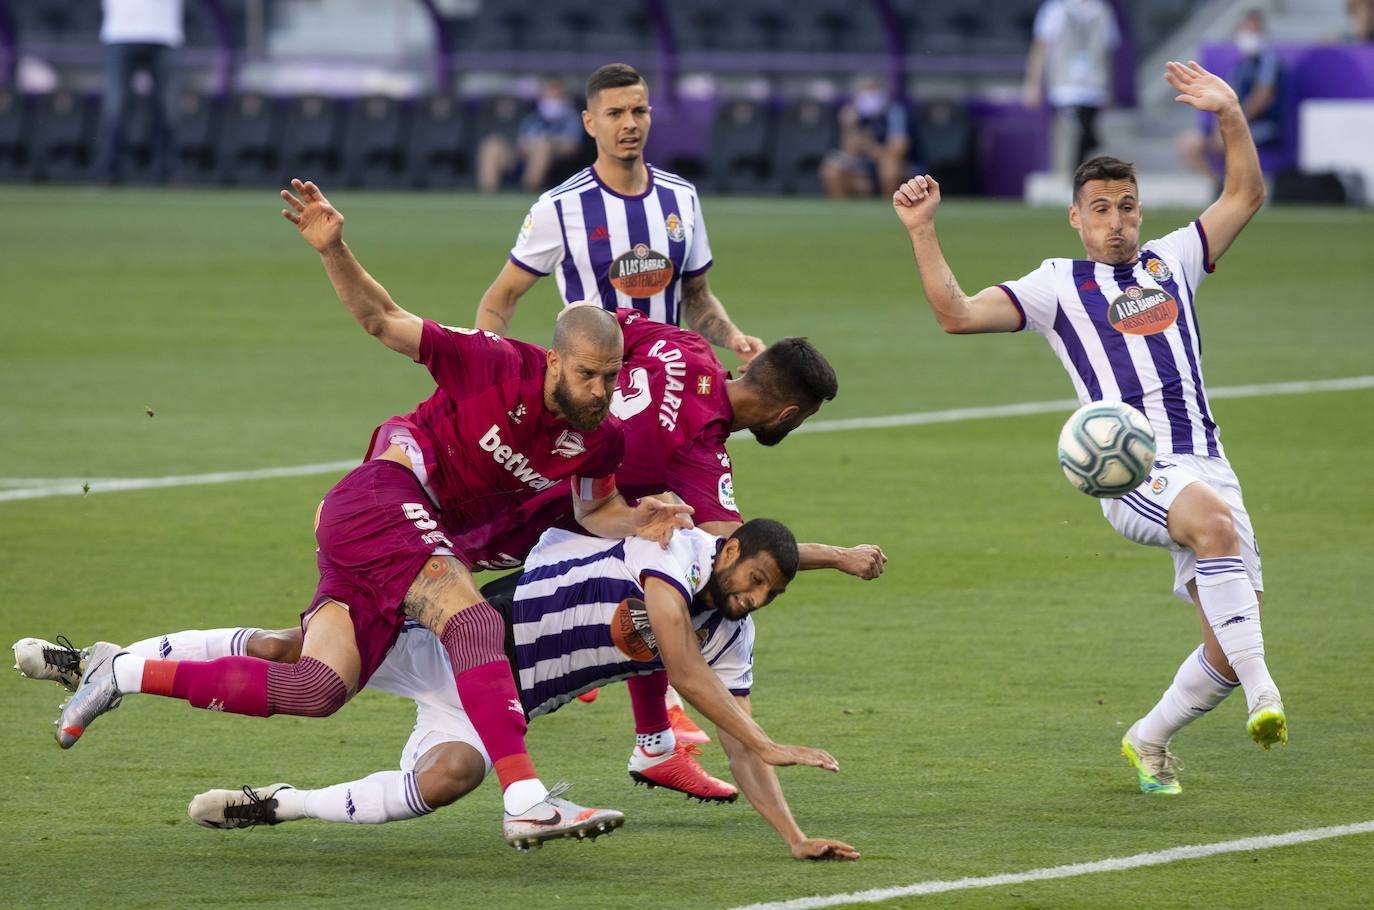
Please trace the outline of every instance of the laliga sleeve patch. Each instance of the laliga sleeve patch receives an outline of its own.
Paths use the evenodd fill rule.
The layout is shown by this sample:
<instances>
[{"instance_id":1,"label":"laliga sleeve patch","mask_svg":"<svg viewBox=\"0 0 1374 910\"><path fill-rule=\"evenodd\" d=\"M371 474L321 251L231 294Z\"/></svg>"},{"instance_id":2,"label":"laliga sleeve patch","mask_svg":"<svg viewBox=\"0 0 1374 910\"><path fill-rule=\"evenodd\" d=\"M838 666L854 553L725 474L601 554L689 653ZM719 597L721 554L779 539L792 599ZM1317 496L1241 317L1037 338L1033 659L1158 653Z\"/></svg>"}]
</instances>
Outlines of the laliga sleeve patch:
<instances>
[{"instance_id":1,"label":"laliga sleeve patch","mask_svg":"<svg viewBox=\"0 0 1374 910\"><path fill-rule=\"evenodd\" d=\"M675 271L672 261L668 256L641 243L613 260L609 268L609 279L617 290L632 298L648 298L662 292L672 280Z\"/></svg>"},{"instance_id":2,"label":"laliga sleeve patch","mask_svg":"<svg viewBox=\"0 0 1374 910\"><path fill-rule=\"evenodd\" d=\"M1174 297L1163 289L1131 286L1110 303L1107 315L1114 328L1123 334L1152 335L1166 330L1176 322L1178 315L1178 306Z\"/></svg>"},{"instance_id":3,"label":"laliga sleeve patch","mask_svg":"<svg viewBox=\"0 0 1374 910\"><path fill-rule=\"evenodd\" d=\"M733 491L733 484L732 475L729 471L720 476L718 483L718 496L721 506L732 511L738 511Z\"/></svg>"},{"instance_id":4,"label":"laliga sleeve patch","mask_svg":"<svg viewBox=\"0 0 1374 910\"><path fill-rule=\"evenodd\" d=\"M617 650L631 660L637 662L651 662L657 655L657 645L647 614L647 607L644 601L636 598L629 598L619 603L613 612L610 623L610 632L612 641Z\"/></svg>"},{"instance_id":5,"label":"laliga sleeve patch","mask_svg":"<svg viewBox=\"0 0 1374 910\"><path fill-rule=\"evenodd\" d=\"M615 476L611 474L601 478L585 478L574 476L572 480L573 488L579 498L585 501L593 501L602 499L615 493L617 488Z\"/></svg>"}]
</instances>

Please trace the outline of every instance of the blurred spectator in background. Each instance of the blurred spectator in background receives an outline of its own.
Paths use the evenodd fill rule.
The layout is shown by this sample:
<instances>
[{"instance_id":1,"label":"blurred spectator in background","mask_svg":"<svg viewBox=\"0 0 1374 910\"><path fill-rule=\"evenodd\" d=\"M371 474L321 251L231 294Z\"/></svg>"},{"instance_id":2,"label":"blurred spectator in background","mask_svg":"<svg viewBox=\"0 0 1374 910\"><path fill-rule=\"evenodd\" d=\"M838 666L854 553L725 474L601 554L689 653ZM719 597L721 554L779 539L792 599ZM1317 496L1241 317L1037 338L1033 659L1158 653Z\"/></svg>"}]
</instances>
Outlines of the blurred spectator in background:
<instances>
[{"instance_id":1,"label":"blurred spectator in background","mask_svg":"<svg viewBox=\"0 0 1374 910\"><path fill-rule=\"evenodd\" d=\"M1072 172L1098 147L1096 120L1101 109L1108 103L1111 91L1112 53L1121 41L1113 9L1103 0L1047 0L1040 8L1034 21L1033 40L1027 62L1023 91L1025 105L1036 109L1046 100L1056 112L1056 160ZM1066 146L1073 149L1071 158L1065 150ZM1076 142L1069 141L1076 131Z\"/></svg>"},{"instance_id":2,"label":"blurred spectator in background","mask_svg":"<svg viewBox=\"0 0 1374 910\"><path fill-rule=\"evenodd\" d=\"M833 198L847 198L857 196L890 195L903 181L908 170L908 156L910 149L910 132L907 109L899 100L892 98L877 78L865 77L856 84L853 96L838 112L840 148L829 155L821 162L820 175L826 194Z\"/></svg>"},{"instance_id":3,"label":"blurred spectator in background","mask_svg":"<svg viewBox=\"0 0 1374 910\"><path fill-rule=\"evenodd\" d=\"M584 130L580 114L575 108L565 85L559 79L548 79L543 82L536 108L521 121L515 145L502 135L493 135L483 138L479 146L477 160L477 185L482 192L497 192L508 175L518 167L522 167L521 184L526 191L537 191L546 188L549 174L554 167L578 155Z\"/></svg>"},{"instance_id":4,"label":"blurred spectator in background","mask_svg":"<svg viewBox=\"0 0 1374 910\"><path fill-rule=\"evenodd\" d=\"M1365 43L1374 42L1374 0L1348 0L1347 7L1350 29L1350 40L1357 43Z\"/></svg>"},{"instance_id":5,"label":"blurred spectator in background","mask_svg":"<svg viewBox=\"0 0 1374 910\"><path fill-rule=\"evenodd\" d=\"M96 176L110 182L119 182L123 146L123 128L133 80L137 72L145 72L152 83L153 115L149 144L152 152L151 175L160 182L169 178L173 144L172 125L174 89L175 49L184 42L182 0L103 0L103 18L100 39L104 46L104 90L97 143Z\"/></svg>"},{"instance_id":6,"label":"blurred spectator in background","mask_svg":"<svg viewBox=\"0 0 1374 910\"><path fill-rule=\"evenodd\" d=\"M1227 74L1227 81L1236 92L1248 121L1256 147L1263 148L1279 142L1282 136L1280 96L1281 66L1277 53L1269 46L1264 13L1258 9L1251 9L1243 16L1234 35L1234 41L1242 57ZM1191 168L1218 181L1221 177L1220 165L1223 146L1214 117L1209 131L1193 130L1180 135L1178 144L1181 156Z\"/></svg>"}]
</instances>

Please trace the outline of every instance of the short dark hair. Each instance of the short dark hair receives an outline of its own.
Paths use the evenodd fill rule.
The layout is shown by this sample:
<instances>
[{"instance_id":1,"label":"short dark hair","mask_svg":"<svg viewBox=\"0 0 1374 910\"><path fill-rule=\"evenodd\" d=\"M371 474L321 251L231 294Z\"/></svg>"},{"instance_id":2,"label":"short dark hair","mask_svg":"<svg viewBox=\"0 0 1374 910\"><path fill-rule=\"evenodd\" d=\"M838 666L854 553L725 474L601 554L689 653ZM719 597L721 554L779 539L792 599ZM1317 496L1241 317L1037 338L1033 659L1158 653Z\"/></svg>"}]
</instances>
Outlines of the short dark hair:
<instances>
[{"instance_id":1,"label":"short dark hair","mask_svg":"<svg viewBox=\"0 0 1374 910\"><path fill-rule=\"evenodd\" d=\"M772 557L786 581L790 583L799 568L799 549L793 533L781 522L764 518L754 518L737 528L730 538L739 541L739 560L747 559L761 552L766 552Z\"/></svg>"},{"instance_id":2,"label":"short dark hair","mask_svg":"<svg viewBox=\"0 0 1374 910\"><path fill-rule=\"evenodd\" d=\"M1129 180L1133 185L1137 183L1134 164L1111 156L1098 156L1089 159L1080 164L1074 173L1073 182L1073 199L1075 203L1079 200L1079 193L1086 183L1093 180Z\"/></svg>"},{"instance_id":3,"label":"short dark hair","mask_svg":"<svg viewBox=\"0 0 1374 910\"><path fill-rule=\"evenodd\" d=\"M626 87L643 84L647 88L647 82L635 68L627 64L619 63L611 63L598 68L589 78L586 84L586 100L588 107L600 92L607 89Z\"/></svg>"},{"instance_id":4,"label":"short dark hair","mask_svg":"<svg viewBox=\"0 0 1374 910\"><path fill-rule=\"evenodd\" d=\"M788 337L775 342L753 359L744 375L745 382L762 392L774 402L782 404L795 404L805 409L817 408L822 402L834 399L838 390L838 381L834 370L822 354L804 337Z\"/></svg>"}]
</instances>

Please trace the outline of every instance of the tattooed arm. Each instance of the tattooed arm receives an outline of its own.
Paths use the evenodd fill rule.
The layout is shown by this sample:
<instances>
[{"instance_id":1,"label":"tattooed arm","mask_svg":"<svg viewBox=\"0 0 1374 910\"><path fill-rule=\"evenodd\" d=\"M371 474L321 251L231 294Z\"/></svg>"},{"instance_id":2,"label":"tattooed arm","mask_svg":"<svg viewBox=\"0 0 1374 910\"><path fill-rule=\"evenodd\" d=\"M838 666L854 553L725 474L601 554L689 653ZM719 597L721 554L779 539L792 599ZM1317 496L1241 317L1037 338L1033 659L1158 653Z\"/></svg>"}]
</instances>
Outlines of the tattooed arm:
<instances>
[{"instance_id":1,"label":"tattooed arm","mask_svg":"<svg viewBox=\"0 0 1374 910\"><path fill-rule=\"evenodd\" d=\"M713 344L734 351L746 364L765 349L761 339L745 335L734 325L723 305L710 289L707 274L703 273L685 277L682 281L682 309L687 327L699 333Z\"/></svg>"},{"instance_id":2,"label":"tattooed arm","mask_svg":"<svg viewBox=\"0 0 1374 910\"><path fill-rule=\"evenodd\" d=\"M894 210L909 234L925 296L940 326L947 332L957 334L1018 331L1022 324L1021 314L1006 292L995 286L986 288L971 297L961 289L942 252L934 224L935 213L940 203L940 185L929 174L913 178L902 185L893 196Z\"/></svg>"}]
</instances>

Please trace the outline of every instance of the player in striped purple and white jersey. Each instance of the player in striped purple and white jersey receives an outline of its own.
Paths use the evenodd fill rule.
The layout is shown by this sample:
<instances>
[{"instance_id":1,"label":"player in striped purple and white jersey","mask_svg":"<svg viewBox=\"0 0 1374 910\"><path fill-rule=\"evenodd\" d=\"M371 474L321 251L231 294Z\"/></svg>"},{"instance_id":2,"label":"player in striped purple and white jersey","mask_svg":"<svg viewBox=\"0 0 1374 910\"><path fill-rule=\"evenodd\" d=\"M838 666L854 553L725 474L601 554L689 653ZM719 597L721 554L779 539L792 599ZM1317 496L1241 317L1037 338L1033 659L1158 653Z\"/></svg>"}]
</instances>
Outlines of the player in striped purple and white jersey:
<instances>
[{"instance_id":1,"label":"player in striped purple and white jersey","mask_svg":"<svg viewBox=\"0 0 1374 910\"><path fill-rule=\"evenodd\" d=\"M1287 742L1286 718L1277 687L1267 669L1259 617L1263 583L1259 553L1237 478L1226 460L1203 385L1196 290L1262 204L1266 191L1254 142L1234 90L1197 64L1170 63L1165 77L1181 102L1217 115L1225 149L1224 192L1195 222L1144 244L1140 243L1141 209L1133 165L1105 156L1084 162L1076 172L1068 220L1084 244L1084 259L1050 258L1029 275L965 295L941 252L933 221L940 199L939 184L927 174L908 181L893 197L894 209L910 235L925 294L942 328L951 333L1017 332L1028 327L1045 338L1063 363L1081 401L1125 401L1145 413L1158 439L1159 457L1145 483L1122 498L1101 501L1108 522L1129 540L1171 549L1175 566L1174 593L1196 605L1204 643L1185 659L1158 704L1127 731L1121 746L1146 793L1180 793L1169 741L1180 728L1220 704L1238 685L1244 688L1248 708L1247 733L1267 749L1274 742Z\"/></svg>"},{"instance_id":2,"label":"player in striped purple and white jersey","mask_svg":"<svg viewBox=\"0 0 1374 910\"><path fill-rule=\"evenodd\" d=\"M838 771L836 760L821 749L776 744L750 716L755 628L750 615L783 593L801 561L795 539L785 525L754 518L723 539L697 528L675 534L667 550L633 538L615 542L551 528L531 553L512 599L492 599L505 616L508 658L520 689L520 700L509 707L532 719L550 713L583 692L615 680L667 667L682 694L715 724L737 782L756 809L782 836L796 859L858 860L859 852L841 840L808 837L795 822L772 767L797 764ZM188 810L193 820L210 827L232 828L309 818L348 823L381 823L414 818L456 801L479 786L492 765L461 701L445 680L452 676L448 654L436 638L418 623L407 624L368 686L413 699L418 707L415 728L401 755L400 770L379 771L358 780L310 790L286 786L210 790L195 797ZM145 640L130 647L153 650L174 639L178 647L229 631L189 632ZM59 678L27 669L25 676ZM70 648L74 668L83 655Z\"/></svg>"},{"instance_id":3,"label":"player in striped purple and white jersey","mask_svg":"<svg viewBox=\"0 0 1374 910\"><path fill-rule=\"evenodd\" d=\"M505 336L519 299L541 278L553 273L565 305L584 302L612 311L622 307L637 309L656 321L677 325L683 322L718 346L732 350L746 363L765 348L761 341L738 330L706 279L713 258L696 188L681 177L646 163L643 154L651 123L647 84L636 70L624 64L609 64L594 72L587 83L587 108L582 115L586 130L597 142L596 162L544 194L531 206L504 268L480 301L474 327Z\"/></svg>"}]
</instances>

